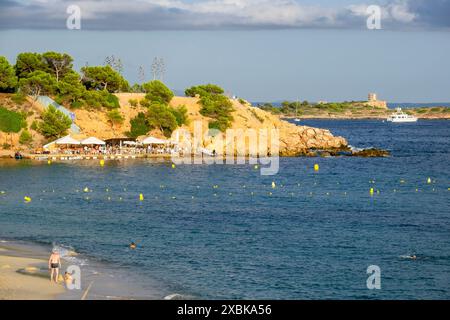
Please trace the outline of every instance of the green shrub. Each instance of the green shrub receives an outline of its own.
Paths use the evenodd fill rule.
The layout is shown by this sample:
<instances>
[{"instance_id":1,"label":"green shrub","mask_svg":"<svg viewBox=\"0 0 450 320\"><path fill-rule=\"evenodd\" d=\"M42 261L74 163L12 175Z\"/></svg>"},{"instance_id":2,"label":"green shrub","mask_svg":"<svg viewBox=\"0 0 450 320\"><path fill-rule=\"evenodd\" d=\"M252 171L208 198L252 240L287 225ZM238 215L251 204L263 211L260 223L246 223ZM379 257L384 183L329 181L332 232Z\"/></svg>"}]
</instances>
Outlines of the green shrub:
<instances>
[{"instance_id":1,"label":"green shrub","mask_svg":"<svg viewBox=\"0 0 450 320\"><path fill-rule=\"evenodd\" d=\"M108 120L111 122L113 128L115 127L113 126L117 124L119 125L123 123L124 119L122 115L119 111L118 109L113 109L107 113Z\"/></svg>"},{"instance_id":2,"label":"green shrub","mask_svg":"<svg viewBox=\"0 0 450 320\"><path fill-rule=\"evenodd\" d=\"M114 95L103 90L101 91L88 91L84 94L83 98L85 105L93 109L98 109L105 108L110 110L115 109L120 109L119 99Z\"/></svg>"},{"instance_id":3,"label":"green shrub","mask_svg":"<svg viewBox=\"0 0 450 320\"><path fill-rule=\"evenodd\" d=\"M247 105L247 103L244 99L240 98L238 100L240 104L245 105L243 106Z\"/></svg>"},{"instance_id":4,"label":"green shrub","mask_svg":"<svg viewBox=\"0 0 450 320\"><path fill-rule=\"evenodd\" d=\"M81 101L73 101L70 105L72 109L78 109L83 107L84 103Z\"/></svg>"},{"instance_id":5,"label":"green shrub","mask_svg":"<svg viewBox=\"0 0 450 320\"><path fill-rule=\"evenodd\" d=\"M66 115L60 111L55 108L54 106L50 105L47 109L42 115L42 119L43 121L38 124L38 130L41 134L47 138L59 138L62 136L66 135L67 131L70 127L72 123L71 119Z\"/></svg>"},{"instance_id":6,"label":"green shrub","mask_svg":"<svg viewBox=\"0 0 450 320\"><path fill-rule=\"evenodd\" d=\"M7 143L3 143L2 148L5 150L9 150L11 147L11 145Z\"/></svg>"},{"instance_id":7,"label":"green shrub","mask_svg":"<svg viewBox=\"0 0 450 320\"><path fill-rule=\"evenodd\" d=\"M222 95L225 91L220 87L216 85L212 84L205 84L207 85L194 86L185 90L185 95L189 97L194 97L197 95L201 96L200 97L208 95Z\"/></svg>"},{"instance_id":8,"label":"green shrub","mask_svg":"<svg viewBox=\"0 0 450 320\"><path fill-rule=\"evenodd\" d=\"M21 134L19 138L19 143L23 145L27 145L31 144L32 140L32 136L28 130L26 129L24 129Z\"/></svg>"},{"instance_id":9,"label":"green shrub","mask_svg":"<svg viewBox=\"0 0 450 320\"><path fill-rule=\"evenodd\" d=\"M138 102L139 103L137 99L131 99L127 102L129 102L130 106L134 107L134 108L138 106Z\"/></svg>"},{"instance_id":10,"label":"green shrub","mask_svg":"<svg viewBox=\"0 0 450 320\"><path fill-rule=\"evenodd\" d=\"M142 85L144 89L147 94L146 94L145 98L151 102L156 102L165 104L169 104L172 99L174 96L173 92L166 86L160 81L156 80L148 82Z\"/></svg>"},{"instance_id":11,"label":"green shrub","mask_svg":"<svg viewBox=\"0 0 450 320\"><path fill-rule=\"evenodd\" d=\"M14 92L15 89L17 85L18 80L13 66L9 64L8 60L4 57L0 55L0 92Z\"/></svg>"},{"instance_id":12,"label":"green shrub","mask_svg":"<svg viewBox=\"0 0 450 320\"><path fill-rule=\"evenodd\" d=\"M7 133L18 133L21 129L26 127L27 126L26 121L23 115L23 114L17 112L11 111L5 108L0 106L0 131Z\"/></svg>"},{"instance_id":13,"label":"green shrub","mask_svg":"<svg viewBox=\"0 0 450 320\"><path fill-rule=\"evenodd\" d=\"M178 126L186 125L189 123L188 118L187 110L186 106L183 105L176 108L170 107L170 110L175 117L177 122Z\"/></svg>"},{"instance_id":14,"label":"green shrub","mask_svg":"<svg viewBox=\"0 0 450 320\"><path fill-rule=\"evenodd\" d=\"M31 125L30 128L31 129L35 131L39 130L38 129L38 122L35 120L34 120Z\"/></svg>"},{"instance_id":15,"label":"green shrub","mask_svg":"<svg viewBox=\"0 0 450 320\"><path fill-rule=\"evenodd\" d=\"M147 117L147 122L151 130L156 128L159 129L163 132L166 137L170 137L172 133L178 126L177 120L172 111L168 106L163 104L157 103L152 103L148 110Z\"/></svg>"},{"instance_id":16,"label":"green shrub","mask_svg":"<svg viewBox=\"0 0 450 320\"><path fill-rule=\"evenodd\" d=\"M22 93L18 92L11 96L11 100L15 103L19 105L21 105L25 103L26 101L26 95Z\"/></svg>"},{"instance_id":17,"label":"green shrub","mask_svg":"<svg viewBox=\"0 0 450 320\"><path fill-rule=\"evenodd\" d=\"M233 120L232 113L234 110L231 102L227 97L223 95L224 90L216 85L209 84L206 85L188 88L185 92L187 96L191 96L200 95L200 102L202 106L200 110L200 114L213 119L210 123L208 127L224 131L231 126Z\"/></svg>"},{"instance_id":18,"label":"green shrub","mask_svg":"<svg viewBox=\"0 0 450 320\"><path fill-rule=\"evenodd\" d=\"M132 138L136 138L140 136L145 135L150 131L150 127L148 124L147 119L145 114L141 112L134 118L130 120L131 128L130 132L127 133L127 136Z\"/></svg>"}]
</instances>

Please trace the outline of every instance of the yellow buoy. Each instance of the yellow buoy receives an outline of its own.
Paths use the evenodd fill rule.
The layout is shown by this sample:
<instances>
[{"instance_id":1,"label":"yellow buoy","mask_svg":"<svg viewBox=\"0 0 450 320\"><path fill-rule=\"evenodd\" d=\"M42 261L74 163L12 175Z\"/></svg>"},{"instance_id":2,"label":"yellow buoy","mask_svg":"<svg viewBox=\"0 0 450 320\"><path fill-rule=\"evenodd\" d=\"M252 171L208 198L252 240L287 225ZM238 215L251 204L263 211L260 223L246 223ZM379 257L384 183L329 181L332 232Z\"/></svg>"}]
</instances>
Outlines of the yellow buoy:
<instances>
[{"instance_id":1,"label":"yellow buoy","mask_svg":"<svg viewBox=\"0 0 450 320\"><path fill-rule=\"evenodd\" d=\"M51 160L48 160L47 163L49 165L51 165Z\"/></svg>"},{"instance_id":2,"label":"yellow buoy","mask_svg":"<svg viewBox=\"0 0 450 320\"><path fill-rule=\"evenodd\" d=\"M374 188L371 188L370 190L370 194L373 195L374 195Z\"/></svg>"},{"instance_id":3,"label":"yellow buoy","mask_svg":"<svg viewBox=\"0 0 450 320\"><path fill-rule=\"evenodd\" d=\"M100 166L102 166L102 168L105 164L105 162L103 158L101 161L100 159Z\"/></svg>"},{"instance_id":4,"label":"yellow buoy","mask_svg":"<svg viewBox=\"0 0 450 320\"><path fill-rule=\"evenodd\" d=\"M176 165L174 164L172 164L172 169L175 169L176 167Z\"/></svg>"},{"instance_id":5,"label":"yellow buoy","mask_svg":"<svg viewBox=\"0 0 450 320\"><path fill-rule=\"evenodd\" d=\"M428 184L431 184L432 182L431 178L428 178L427 181Z\"/></svg>"},{"instance_id":6,"label":"yellow buoy","mask_svg":"<svg viewBox=\"0 0 450 320\"><path fill-rule=\"evenodd\" d=\"M255 165L254 168L256 170L260 167L257 165Z\"/></svg>"},{"instance_id":7,"label":"yellow buoy","mask_svg":"<svg viewBox=\"0 0 450 320\"><path fill-rule=\"evenodd\" d=\"M144 201L144 195L141 193L139 196L139 200L142 201Z\"/></svg>"},{"instance_id":8,"label":"yellow buoy","mask_svg":"<svg viewBox=\"0 0 450 320\"><path fill-rule=\"evenodd\" d=\"M314 166L314 171L318 172L319 170L319 166L320 165L316 164Z\"/></svg>"},{"instance_id":9,"label":"yellow buoy","mask_svg":"<svg viewBox=\"0 0 450 320\"><path fill-rule=\"evenodd\" d=\"M87 187L86 187L82 190L86 193L90 192L89 191L89 188Z\"/></svg>"},{"instance_id":10,"label":"yellow buoy","mask_svg":"<svg viewBox=\"0 0 450 320\"><path fill-rule=\"evenodd\" d=\"M274 182L272 182L272 188L275 189L276 187L276 183Z\"/></svg>"},{"instance_id":11,"label":"yellow buoy","mask_svg":"<svg viewBox=\"0 0 450 320\"><path fill-rule=\"evenodd\" d=\"M24 199L25 202L31 202L32 198L31 200L31 197L25 196Z\"/></svg>"}]
</instances>

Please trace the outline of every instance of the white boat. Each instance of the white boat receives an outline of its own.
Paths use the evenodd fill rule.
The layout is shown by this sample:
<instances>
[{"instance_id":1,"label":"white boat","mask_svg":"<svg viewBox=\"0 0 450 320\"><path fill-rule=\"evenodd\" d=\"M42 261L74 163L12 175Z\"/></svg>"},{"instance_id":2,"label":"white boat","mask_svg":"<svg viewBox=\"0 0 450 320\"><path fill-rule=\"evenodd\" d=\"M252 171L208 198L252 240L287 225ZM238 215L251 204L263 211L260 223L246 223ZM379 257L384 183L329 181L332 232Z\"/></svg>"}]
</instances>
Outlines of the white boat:
<instances>
[{"instance_id":1,"label":"white boat","mask_svg":"<svg viewBox=\"0 0 450 320\"><path fill-rule=\"evenodd\" d=\"M302 121L298 118L295 118L294 120L295 122L299 122Z\"/></svg>"},{"instance_id":2,"label":"white boat","mask_svg":"<svg viewBox=\"0 0 450 320\"><path fill-rule=\"evenodd\" d=\"M401 108L396 108L396 113L393 114L388 117L387 120L389 122L398 123L402 123L417 122L418 120L419 119L415 117L407 114L403 112Z\"/></svg>"}]
</instances>

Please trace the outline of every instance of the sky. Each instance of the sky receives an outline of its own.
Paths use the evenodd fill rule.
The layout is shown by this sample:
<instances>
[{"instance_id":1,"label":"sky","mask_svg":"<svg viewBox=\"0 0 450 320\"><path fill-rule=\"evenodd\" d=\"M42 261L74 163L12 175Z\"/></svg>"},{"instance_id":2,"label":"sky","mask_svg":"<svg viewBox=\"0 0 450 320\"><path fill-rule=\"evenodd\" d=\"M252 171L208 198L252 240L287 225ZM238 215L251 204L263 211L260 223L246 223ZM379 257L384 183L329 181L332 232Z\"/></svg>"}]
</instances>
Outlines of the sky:
<instances>
[{"instance_id":1,"label":"sky","mask_svg":"<svg viewBox=\"0 0 450 320\"><path fill-rule=\"evenodd\" d=\"M234 94L252 101L304 100L321 101L365 100L368 92L376 92L383 99L393 102L450 102L450 0L314 0L126 0L71 1L67 0L1 0L0 5L0 52L13 64L18 53L23 51L42 52L50 50L66 52L74 57L77 70L85 64L103 64L106 56L114 55L124 62L124 75L131 83L138 82L138 70L141 65L145 68L147 81L151 78L150 66L154 57L163 57L167 68L164 80L172 89L181 90L192 85L211 82L221 85ZM367 30L367 7L374 4L379 5L381 10L381 30ZM69 30L66 26L68 6L76 4L81 10L81 30Z\"/></svg>"}]
</instances>

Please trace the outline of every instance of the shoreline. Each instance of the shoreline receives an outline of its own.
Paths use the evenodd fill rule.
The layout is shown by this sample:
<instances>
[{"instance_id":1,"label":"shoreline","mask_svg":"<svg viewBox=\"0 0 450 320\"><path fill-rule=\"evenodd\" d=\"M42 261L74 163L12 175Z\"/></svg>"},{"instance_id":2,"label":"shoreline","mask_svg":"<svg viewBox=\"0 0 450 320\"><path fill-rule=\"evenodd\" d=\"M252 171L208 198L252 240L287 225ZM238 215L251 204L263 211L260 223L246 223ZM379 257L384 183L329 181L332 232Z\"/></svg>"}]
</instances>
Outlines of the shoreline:
<instances>
[{"instance_id":1,"label":"shoreline","mask_svg":"<svg viewBox=\"0 0 450 320\"><path fill-rule=\"evenodd\" d=\"M297 119L304 120L358 120L386 120L387 116L363 116L359 117L351 116L336 116L338 117L330 116L304 116L304 115L300 117L290 116L281 116L282 119L291 120ZM438 120L450 120L450 115L441 117L440 116L436 117L422 117L415 115L419 120L433 121Z\"/></svg>"},{"instance_id":2,"label":"shoreline","mask_svg":"<svg viewBox=\"0 0 450 320\"><path fill-rule=\"evenodd\" d=\"M1 241L0 246L0 300L53 300L57 299L67 291L61 282L57 284L51 283L47 266L47 261L42 254L17 245L13 243Z\"/></svg>"},{"instance_id":3,"label":"shoreline","mask_svg":"<svg viewBox=\"0 0 450 320\"><path fill-rule=\"evenodd\" d=\"M0 240L0 300L135 300L162 299L167 295L156 290L157 284L153 284L151 291L142 289L136 279L129 279L126 273L117 270L115 266L102 264L86 257L79 257L78 253L68 248L60 246L53 246L53 248L57 248L61 255L60 281L56 284L50 282L50 275L47 265L47 260L52 250L51 246L30 242ZM70 265L80 266L81 272L81 290L67 290L61 276Z\"/></svg>"}]
</instances>

